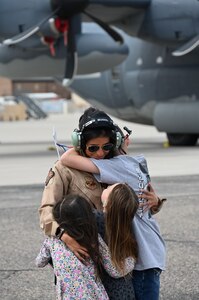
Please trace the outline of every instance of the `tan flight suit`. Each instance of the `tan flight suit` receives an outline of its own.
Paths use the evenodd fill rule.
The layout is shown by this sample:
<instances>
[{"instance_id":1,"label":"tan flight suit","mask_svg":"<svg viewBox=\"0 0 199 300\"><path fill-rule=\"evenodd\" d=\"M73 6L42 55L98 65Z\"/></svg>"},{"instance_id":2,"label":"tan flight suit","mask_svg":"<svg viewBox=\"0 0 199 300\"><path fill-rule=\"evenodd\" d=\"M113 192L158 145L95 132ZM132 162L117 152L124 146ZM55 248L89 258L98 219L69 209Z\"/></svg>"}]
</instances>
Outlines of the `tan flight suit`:
<instances>
[{"instance_id":1,"label":"tan flight suit","mask_svg":"<svg viewBox=\"0 0 199 300\"><path fill-rule=\"evenodd\" d=\"M40 226L46 235L55 235L56 230L58 225L53 219L52 213L52 209L55 203L56 203L62 199L68 194L77 194L85 198L98 210L102 210L101 197L102 190L102 186L97 182L92 174L63 166L59 160L55 165L49 172L48 176L46 180L46 185L43 192L42 200L41 205L39 209L40 219Z\"/></svg>"}]
</instances>

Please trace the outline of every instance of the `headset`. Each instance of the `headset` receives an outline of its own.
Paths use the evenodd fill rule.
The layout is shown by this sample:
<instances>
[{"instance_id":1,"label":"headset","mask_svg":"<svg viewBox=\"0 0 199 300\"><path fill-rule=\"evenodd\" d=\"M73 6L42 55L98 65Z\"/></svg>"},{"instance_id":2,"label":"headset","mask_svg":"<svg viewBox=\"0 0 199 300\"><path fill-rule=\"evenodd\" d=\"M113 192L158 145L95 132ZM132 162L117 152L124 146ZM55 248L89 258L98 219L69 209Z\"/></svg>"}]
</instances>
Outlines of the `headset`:
<instances>
[{"instance_id":1,"label":"headset","mask_svg":"<svg viewBox=\"0 0 199 300\"><path fill-rule=\"evenodd\" d=\"M92 119L84 124L81 129L75 129L72 134L71 139L72 137L72 144L74 148L78 151L82 150L83 135L83 131L87 128L91 126L92 129L93 127L93 130L98 127L106 127L112 129L115 134L115 142L116 140L115 148L117 149L120 147L124 140L124 135L118 130L118 126L116 124L115 125L111 119L103 118L95 118L97 119Z\"/></svg>"}]
</instances>

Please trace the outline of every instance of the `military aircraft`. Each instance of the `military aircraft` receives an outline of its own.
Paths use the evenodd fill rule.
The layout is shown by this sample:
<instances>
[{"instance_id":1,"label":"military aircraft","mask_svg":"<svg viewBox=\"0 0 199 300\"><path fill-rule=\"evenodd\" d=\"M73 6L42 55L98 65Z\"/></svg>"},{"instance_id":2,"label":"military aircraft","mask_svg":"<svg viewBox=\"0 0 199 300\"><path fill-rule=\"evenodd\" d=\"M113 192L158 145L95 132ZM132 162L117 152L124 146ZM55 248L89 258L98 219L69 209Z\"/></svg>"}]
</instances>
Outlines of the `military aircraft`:
<instances>
[{"instance_id":1,"label":"military aircraft","mask_svg":"<svg viewBox=\"0 0 199 300\"><path fill-rule=\"evenodd\" d=\"M60 77L60 73L64 74L63 78L69 81L76 75L77 57L77 49L79 50L78 57L84 57L86 51L87 61L80 73L97 73L76 78L72 86L77 92L96 105L108 110L111 114L126 120L151 125L155 125L158 130L166 132L171 145L195 145L199 135L199 88L197 83L198 71L198 54L199 36L198 32L199 14L199 1L193 0L73 0L49 0L37 1L19 0L15 2L8 0L0 0L0 35L2 46L0 50L0 62L7 63L3 70L0 64L0 73L14 78L13 60L17 57L27 62L42 57L42 68L36 68L34 74L42 77L51 75ZM113 40L104 52L105 43L98 42L98 32L94 33L92 40L81 31L81 26L82 21L93 21L104 30L104 38L108 34ZM52 60L55 66L59 59L65 57L66 68L60 68L61 72L57 73L51 62ZM46 62L46 51L40 41L48 45L51 55L55 55L55 59L50 59ZM118 55L114 62L111 58L111 46ZM30 74L31 62L28 69L23 68L23 75ZM96 53L100 48L102 60L96 59ZM128 54L128 47L130 52L126 61L116 67ZM102 62L104 54L109 58L103 66ZM90 64L89 55L91 51L94 58ZM83 40L87 40L84 52L82 46ZM50 70L45 68L49 62L51 66ZM66 33L68 41L67 46L63 43L66 39ZM94 51L90 45L97 45ZM78 66L82 63L79 58ZM108 68L112 70L102 72Z\"/></svg>"}]
</instances>

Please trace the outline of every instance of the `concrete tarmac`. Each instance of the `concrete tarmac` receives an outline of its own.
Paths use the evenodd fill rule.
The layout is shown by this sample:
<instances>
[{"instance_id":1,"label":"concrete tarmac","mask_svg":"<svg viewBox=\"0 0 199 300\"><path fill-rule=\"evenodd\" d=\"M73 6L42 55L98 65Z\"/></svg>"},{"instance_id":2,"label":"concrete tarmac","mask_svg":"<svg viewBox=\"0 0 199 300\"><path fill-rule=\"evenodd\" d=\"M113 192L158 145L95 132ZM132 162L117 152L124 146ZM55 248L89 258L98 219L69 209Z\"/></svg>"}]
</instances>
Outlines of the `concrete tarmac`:
<instances>
[{"instance_id":1,"label":"concrete tarmac","mask_svg":"<svg viewBox=\"0 0 199 300\"><path fill-rule=\"evenodd\" d=\"M52 135L52 129L54 125L57 132L58 141L70 145L70 136L72 131L77 125L81 111L71 114L50 116L47 120L16 122L0 122L0 231L1 235L0 252L0 300L10 300L55 299L52 270L48 267L41 269L35 268L34 261L43 240L43 235L39 228L38 209L41 199L44 181L50 167L57 159L56 151L50 150L53 146ZM161 274L161 300L180 299L180 300L199 299L199 287L198 283L199 269L198 248L199 244L198 237L198 217L199 213L198 198L199 166L198 162L199 146L187 148L167 148L165 134L157 132L155 128L133 124L114 119L121 126L127 126L133 130L130 154L143 153L147 159L153 183L159 195L168 199L164 207L157 217L167 248L167 269Z\"/></svg>"}]
</instances>

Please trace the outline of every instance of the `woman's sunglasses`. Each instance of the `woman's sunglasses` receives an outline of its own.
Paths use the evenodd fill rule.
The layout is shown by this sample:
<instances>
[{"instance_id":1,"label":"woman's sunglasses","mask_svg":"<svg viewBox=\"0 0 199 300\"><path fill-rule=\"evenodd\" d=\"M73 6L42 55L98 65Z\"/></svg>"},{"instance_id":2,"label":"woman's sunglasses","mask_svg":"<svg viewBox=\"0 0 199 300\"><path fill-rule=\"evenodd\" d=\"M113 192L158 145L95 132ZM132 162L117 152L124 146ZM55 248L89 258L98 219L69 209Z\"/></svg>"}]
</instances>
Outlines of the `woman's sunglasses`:
<instances>
[{"instance_id":1,"label":"woman's sunglasses","mask_svg":"<svg viewBox=\"0 0 199 300\"><path fill-rule=\"evenodd\" d=\"M108 143L101 146L101 147L97 145L91 145L86 148L88 151L94 153L92 152L97 152L100 148L104 151L109 151L113 149L114 147L115 146L111 143Z\"/></svg>"}]
</instances>

